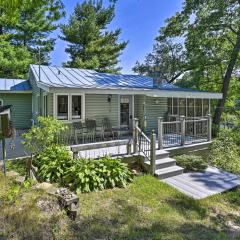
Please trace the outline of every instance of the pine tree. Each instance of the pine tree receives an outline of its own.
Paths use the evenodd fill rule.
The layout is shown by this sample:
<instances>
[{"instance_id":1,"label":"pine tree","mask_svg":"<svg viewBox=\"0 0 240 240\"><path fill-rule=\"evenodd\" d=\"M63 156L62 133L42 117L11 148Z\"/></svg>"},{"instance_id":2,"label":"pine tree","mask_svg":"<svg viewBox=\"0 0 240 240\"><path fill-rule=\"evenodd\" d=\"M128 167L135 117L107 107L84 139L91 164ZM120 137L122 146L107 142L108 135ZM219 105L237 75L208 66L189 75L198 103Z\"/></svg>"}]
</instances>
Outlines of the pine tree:
<instances>
[{"instance_id":1,"label":"pine tree","mask_svg":"<svg viewBox=\"0 0 240 240\"><path fill-rule=\"evenodd\" d=\"M29 64L38 62L39 58L38 53L38 48L41 48L41 63L48 63L49 59L49 54L54 46L54 39L49 38L49 34L58 27L56 23L64 14L63 5L61 0L0 0L0 77L15 78L25 78L28 72Z\"/></svg>"},{"instance_id":2,"label":"pine tree","mask_svg":"<svg viewBox=\"0 0 240 240\"><path fill-rule=\"evenodd\" d=\"M62 32L63 34L62 39L69 43L66 51L70 56L70 61L66 62L64 66L92 69L102 72L106 72L115 73L121 70L116 66L119 62L118 58L127 45L126 41L119 43L119 37L121 33L121 29L117 29L114 31L107 31L107 25L114 19L115 6L115 2L110 4L108 7L104 7L102 0L96 1L88 0L76 5L74 12L71 16L68 24L62 26Z\"/></svg>"},{"instance_id":3,"label":"pine tree","mask_svg":"<svg viewBox=\"0 0 240 240\"><path fill-rule=\"evenodd\" d=\"M41 58L43 63L47 64L49 60L49 53L54 49L55 39L48 36L58 27L57 22L64 14L63 5L61 0L40 0L36 1L30 0L22 1L22 5L18 8L19 14L18 20L16 24L9 24L9 26L5 26L5 32L10 33L12 37L11 41L14 45L25 46L35 57L38 51L37 49L41 48L42 55Z\"/></svg>"},{"instance_id":4,"label":"pine tree","mask_svg":"<svg viewBox=\"0 0 240 240\"><path fill-rule=\"evenodd\" d=\"M29 65L33 60L31 56L31 54L26 47L22 46L15 46L9 43L9 41L7 37L7 35L0 35L0 50L1 48L0 55L0 78L25 78L28 70L29 69Z\"/></svg>"}]
</instances>

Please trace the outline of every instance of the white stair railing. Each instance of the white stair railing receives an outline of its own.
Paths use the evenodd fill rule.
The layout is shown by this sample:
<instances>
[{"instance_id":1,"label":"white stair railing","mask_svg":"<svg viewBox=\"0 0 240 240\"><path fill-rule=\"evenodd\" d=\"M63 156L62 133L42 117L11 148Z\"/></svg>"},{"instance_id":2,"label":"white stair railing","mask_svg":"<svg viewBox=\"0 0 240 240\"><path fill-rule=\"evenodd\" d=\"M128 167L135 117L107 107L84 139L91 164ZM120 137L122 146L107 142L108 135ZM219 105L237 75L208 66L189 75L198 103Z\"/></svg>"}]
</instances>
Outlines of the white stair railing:
<instances>
[{"instance_id":1,"label":"white stair railing","mask_svg":"<svg viewBox=\"0 0 240 240\"><path fill-rule=\"evenodd\" d=\"M146 158L146 159L150 161L150 170L151 174L155 175L156 165L156 135L154 131L152 131L150 139L146 136L146 135L138 126L138 120L136 117L133 121L133 128L134 126L133 133L133 141L134 145L133 150L134 148L134 153L143 153L143 154Z\"/></svg>"}]
</instances>

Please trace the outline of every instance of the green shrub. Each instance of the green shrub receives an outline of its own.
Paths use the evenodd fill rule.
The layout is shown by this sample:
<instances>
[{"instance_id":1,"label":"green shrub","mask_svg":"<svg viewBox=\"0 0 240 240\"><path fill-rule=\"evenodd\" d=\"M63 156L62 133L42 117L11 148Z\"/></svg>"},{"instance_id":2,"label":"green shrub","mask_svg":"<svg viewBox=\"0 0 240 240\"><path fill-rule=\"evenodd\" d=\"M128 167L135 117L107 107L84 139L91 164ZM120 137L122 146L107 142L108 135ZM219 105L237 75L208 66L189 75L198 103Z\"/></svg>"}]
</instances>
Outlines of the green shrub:
<instances>
[{"instance_id":1,"label":"green shrub","mask_svg":"<svg viewBox=\"0 0 240 240\"><path fill-rule=\"evenodd\" d=\"M6 161L6 170L9 171L13 170L14 171L18 172L20 175L25 176L27 171L27 167L26 160L10 160Z\"/></svg>"},{"instance_id":2,"label":"green shrub","mask_svg":"<svg viewBox=\"0 0 240 240\"><path fill-rule=\"evenodd\" d=\"M73 190L79 193L82 192L87 192L105 189L106 188L121 187L125 187L128 183L132 181L132 174L125 163L123 163L118 159L113 159L106 157L99 160L93 160L81 159L75 160L73 165L66 171L64 178L64 182Z\"/></svg>"},{"instance_id":3,"label":"green shrub","mask_svg":"<svg viewBox=\"0 0 240 240\"><path fill-rule=\"evenodd\" d=\"M232 131L228 131L224 130L222 131L221 131L218 137L219 138L214 139L211 146L210 152L210 156L209 156L211 164L224 170L239 174L240 172L240 152L239 147L236 142L235 140L235 136L233 135Z\"/></svg>"},{"instance_id":4,"label":"green shrub","mask_svg":"<svg viewBox=\"0 0 240 240\"><path fill-rule=\"evenodd\" d=\"M202 171L206 169L208 165L207 161L203 160L204 159L200 156L193 155L189 155L183 154L185 155L176 156L175 158L177 162L177 166L178 165L184 168L185 170L190 171Z\"/></svg>"},{"instance_id":5,"label":"green shrub","mask_svg":"<svg viewBox=\"0 0 240 240\"><path fill-rule=\"evenodd\" d=\"M50 117L44 117L40 116L37 120L38 120L38 124L33 126L28 132L22 135L24 137L24 141L21 143L25 146L35 155L36 155L40 153L45 150L44 149L53 144L57 144L59 141L59 136L66 131L67 127L64 123L54 118Z\"/></svg>"},{"instance_id":6,"label":"green shrub","mask_svg":"<svg viewBox=\"0 0 240 240\"><path fill-rule=\"evenodd\" d=\"M69 151L67 151L66 147L57 145L51 145L43 150L34 160L35 165L38 167L38 175L42 180L51 182L62 183L62 180L63 176L67 170L71 165L73 160Z\"/></svg>"}]
</instances>

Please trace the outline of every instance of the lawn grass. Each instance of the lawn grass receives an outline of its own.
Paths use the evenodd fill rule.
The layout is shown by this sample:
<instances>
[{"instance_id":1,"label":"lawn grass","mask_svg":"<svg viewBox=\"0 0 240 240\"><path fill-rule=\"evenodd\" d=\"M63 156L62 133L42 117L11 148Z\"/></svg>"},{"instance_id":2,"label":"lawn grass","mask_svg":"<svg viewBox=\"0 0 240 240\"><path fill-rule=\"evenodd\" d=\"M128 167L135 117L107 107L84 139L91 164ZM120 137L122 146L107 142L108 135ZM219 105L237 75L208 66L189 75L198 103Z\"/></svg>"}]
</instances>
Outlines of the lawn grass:
<instances>
[{"instance_id":1,"label":"lawn grass","mask_svg":"<svg viewBox=\"0 0 240 240\"><path fill-rule=\"evenodd\" d=\"M0 181L1 186L5 184L0 190L0 201L2 210L0 216L0 235L8 237L12 234L14 239L132 239L195 239L199 240L204 239L233 239L233 234L227 225L228 221L232 221L235 225L240 225L240 190L236 190L213 196L203 200L197 201L190 198L180 193L174 189L152 177L147 176L135 177L134 182L124 189L119 189L107 190L79 195L80 201L80 207L76 221L69 220L65 213L57 208L57 200L38 190L28 189L24 189L16 196L14 201L7 200L11 187L13 183L8 180L4 183L2 177ZM48 202L46 209L38 208L39 202Z\"/></svg>"}]
</instances>

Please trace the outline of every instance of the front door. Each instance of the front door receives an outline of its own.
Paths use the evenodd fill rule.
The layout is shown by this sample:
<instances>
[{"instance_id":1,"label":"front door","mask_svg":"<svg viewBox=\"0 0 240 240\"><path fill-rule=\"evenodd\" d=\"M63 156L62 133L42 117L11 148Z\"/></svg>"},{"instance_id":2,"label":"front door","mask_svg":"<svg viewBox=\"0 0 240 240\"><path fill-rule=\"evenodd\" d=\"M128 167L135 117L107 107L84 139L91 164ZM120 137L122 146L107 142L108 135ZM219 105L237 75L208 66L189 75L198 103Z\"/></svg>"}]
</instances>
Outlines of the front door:
<instances>
[{"instance_id":1,"label":"front door","mask_svg":"<svg viewBox=\"0 0 240 240\"><path fill-rule=\"evenodd\" d=\"M132 96L127 95L124 95L120 96L120 124L121 128L125 128L129 130L133 129L132 128L133 111L132 106Z\"/></svg>"}]
</instances>

